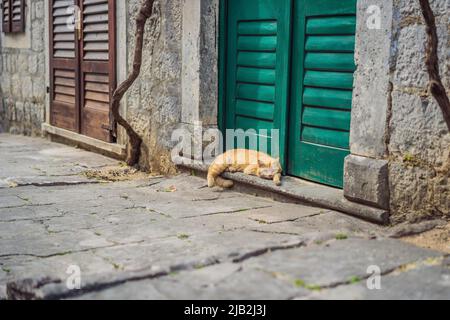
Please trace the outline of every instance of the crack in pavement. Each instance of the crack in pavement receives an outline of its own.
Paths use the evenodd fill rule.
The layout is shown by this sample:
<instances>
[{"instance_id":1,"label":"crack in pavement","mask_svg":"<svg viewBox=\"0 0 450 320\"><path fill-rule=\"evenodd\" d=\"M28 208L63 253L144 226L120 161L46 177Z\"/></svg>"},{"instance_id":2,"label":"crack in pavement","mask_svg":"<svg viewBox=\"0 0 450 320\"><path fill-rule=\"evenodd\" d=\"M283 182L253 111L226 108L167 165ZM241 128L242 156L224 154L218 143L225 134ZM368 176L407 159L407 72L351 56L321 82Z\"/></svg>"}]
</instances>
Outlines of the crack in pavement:
<instances>
[{"instance_id":1,"label":"crack in pavement","mask_svg":"<svg viewBox=\"0 0 450 320\"><path fill-rule=\"evenodd\" d=\"M19 222L30 221L40 223L43 221L48 221L54 218L61 218L64 216L60 215L58 216L45 216L33 218L22 218L7 220L1 220L0 218L0 223L10 223Z\"/></svg>"},{"instance_id":2,"label":"crack in pavement","mask_svg":"<svg viewBox=\"0 0 450 320\"><path fill-rule=\"evenodd\" d=\"M251 252L244 254L240 257L232 259L233 264L234 263L241 263L252 258L258 257L263 255L267 253L270 253L282 250L287 250L299 248L307 246L306 245L304 240L299 241L291 244L283 245L276 245L263 248L255 250Z\"/></svg>"},{"instance_id":3,"label":"crack in pavement","mask_svg":"<svg viewBox=\"0 0 450 320\"><path fill-rule=\"evenodd\" d=\"M14 189L24 187L28 187L32 186L40 188L51 187L73 186L86 185L105 183L107 182L95 181L75 181L71 182L63 181L65 182L60 181L56 181L54 182L26 182L20 183L14 182L17 184L14 188Z\"/></svg>"},{"instance_id":4,"label":"crack in pavement","mask_svg":"<svg viewBox=\"0 0 450 320\"><path fill-rule=\"evenodd\" d=\"M261 223L262 224L268 225L272 225L290 222L296 222L305 219L305 220L311 218L324 215L329 213L332 211L327 211L325 212L321 212L308 215L300 217L289 219L271 222L268 222L263 219L260 219L249 217L250 220Z\"/></svg>"},{"instance_id":5,"label":"crack in pavement","mask_svg":"<svg viewBox=\"0 0 450 320\"><path fill-rule=\"evenodd\" d=\"M219 200L223 199L226 200L239 198L243 197L239 195L227 197L225 198L224 199L223 194L219 194L221 195L209 198L195 198L191 200L194 202L206 202Z\"/></svg>"},{"instance_id":6,"label":"crack in pavement","mask_svg":"<svg viewBox=\"0 0 450 320\"><path fill-rule=\"evenodd\" d=\"M134 188L138 189L146 188L161 184L164 181L162 180L155 182L152 183L139 185Z\"/></svg>"},{"instance_id":7,"label":"crack in pavement","mask_svg":"<svg viewBox=\"0 0 450 320\"><path fill-rule=\"evenodd\" d=\"M254 207L243 209L239 209L227 211L216 212L205 214L195 215L191 216L181 217L181 219L190 219L194 218L211 216L223 214L229 214L245 212L253 210L269 208L274 207L270 205L267 206L264 206Z\"/></svg>"},{"instance_id":8,"label":"crack in pavement","mask_svg":"<svg viewBox=\"0 0 450 320\"><path fill-rule=\"evenodd\" d=\"M45 259L72 254L81 253L98 250L102 249L115 248L119 248L125 246L141 244L146 241L144 240L137 241L126 243L122 243L114 241L108 240L107 241L113 244L106 246L94 247L78 250L70 250L51 254L45 255L40 255L27 253L23 253L13 254L15 253L8 254L4 254L0 255L0 258L19 257L31 257L41 259Z\"/></svg>"},{"instance_id":9,"label":"crack in pavement","mask_svg":"<svg viewBox=\"0 0 450 320\"><path fill-rule=\"evenodd\" d=\"M292 232L273 231L261 230L249 228L246 228L246 230L253 232L268 234L281 235L288 235L297 236L300 234Z\"/></svg>"},{"instance_id":10,"label":"crack in pavement","mask_svg":"<svg viewBox=\"0 0 450 320\"><path fill-rule=\"evenodd\" d=\"M52 203L36 204L31 203L27 204L19 205L14 206L0 207L0 211L2 209L14 209L18 208L33 207L40 207L56 205L56 203Z\"/></svg>"}]
</instances>

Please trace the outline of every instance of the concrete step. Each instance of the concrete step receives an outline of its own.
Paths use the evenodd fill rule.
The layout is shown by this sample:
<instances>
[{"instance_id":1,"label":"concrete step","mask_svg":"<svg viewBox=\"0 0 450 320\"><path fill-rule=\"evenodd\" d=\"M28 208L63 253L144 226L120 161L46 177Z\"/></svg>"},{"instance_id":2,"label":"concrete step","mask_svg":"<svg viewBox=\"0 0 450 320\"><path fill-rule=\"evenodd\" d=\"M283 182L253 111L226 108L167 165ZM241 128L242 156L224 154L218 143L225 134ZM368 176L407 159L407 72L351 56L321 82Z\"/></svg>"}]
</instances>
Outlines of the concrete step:
<instances>
[{"instance_id":1,"label":"concrete step","mask_svg":"<svg viewBox=\"0 0 450 320\"><path fill-rule=\"evenodd\" d=\"M235 182L234 190L240 192L258 195L271 198L278 201L305 204L338 211L375 223L385 225L389 224L389 212L385 210L364 205L349 201L344 196L342 190L310 182L290 176L283 177L282 186L278 187L271 181L261 179L257 177L246 175L242 173L224 173L223 177L231 180ZM183 165L179 165L181 170L195 172L196 175L206 176L208 169L208 165L194 162L186 158Z\"/></svg>"}]
</instances>

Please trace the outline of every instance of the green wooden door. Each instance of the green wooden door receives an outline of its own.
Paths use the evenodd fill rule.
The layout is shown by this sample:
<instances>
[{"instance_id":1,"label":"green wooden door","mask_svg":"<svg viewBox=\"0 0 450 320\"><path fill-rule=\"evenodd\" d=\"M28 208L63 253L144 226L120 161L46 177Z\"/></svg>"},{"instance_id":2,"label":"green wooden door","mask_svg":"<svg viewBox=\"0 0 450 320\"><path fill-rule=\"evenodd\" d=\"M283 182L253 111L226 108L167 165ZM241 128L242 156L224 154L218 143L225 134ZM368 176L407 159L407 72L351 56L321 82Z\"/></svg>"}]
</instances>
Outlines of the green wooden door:
<instances>
[{"instance_id":1,"label":"green wooden door","mask_svg":"<svg viewBox=\"0 0 450 320\"><path fill-rule=\"evenodd\" d=\"M292 4L292 0L228 0L226 30L227 34L225 80L225 121L226 129L256 130L256 136L258 143L266 141L269 147L267 151L271 152L272 137L279 140L279 149L282 163L284 163L285 146L287 127L288 94L289 76L290 36ZM271 135L272 129L280 129L278 138ZM254 148L253 144L247 147Z\"/></svg>"},{"instance_id":2,"label":"green wooden door","mask_svg":"<svg viewBox=\"0 0 450 320\"><path fill-rule=\"evenodd\" d=\"M290 120L289 147L289 174L317 182L337 187L343 187L343 177L344 159L349 153L349 136L352 100L353 74L355 70L354 57L356 13L356 0L296 0L294 10L292 70Z\"/></svg>"}]
</instances>

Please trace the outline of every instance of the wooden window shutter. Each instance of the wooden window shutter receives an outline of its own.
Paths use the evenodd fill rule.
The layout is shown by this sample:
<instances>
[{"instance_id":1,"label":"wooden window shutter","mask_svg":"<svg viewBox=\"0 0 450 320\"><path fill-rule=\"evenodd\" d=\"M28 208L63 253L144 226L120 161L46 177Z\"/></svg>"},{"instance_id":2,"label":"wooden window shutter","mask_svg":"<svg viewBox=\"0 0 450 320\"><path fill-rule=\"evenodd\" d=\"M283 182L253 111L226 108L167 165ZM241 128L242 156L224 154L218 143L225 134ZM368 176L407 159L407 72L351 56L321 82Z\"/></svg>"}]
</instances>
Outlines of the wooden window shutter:
<instances>
[{"instance_id":1,"label":"wooden window shutter","mask_svg":"<svg viewBox=\"0 0 450 320\"><path fill-rule=\"evenodd\" d=\"M50 95L51 111L50 116L51 124L58 127L75 132L79 132L79 124L78 95L79 87L78 83L79 75L77 58L78 52L76 41L76 34L75 30L67 25L67 21L74 21L74 11L69 9L76 4L73 0L51 0L49 9L50 25L50 34L49 38L50 54Z\"/></svg>"},{"instance_id":2,"label":"wooden window shutter","mask_svg":"<svg viewBox=\"0 0 450 320\"><path fill-rule=\"evenodd\" d=\"M1 4L2 6L2 29L4 33L20 33L25 31L25 0L2 0Z\"/></svg>"},{"instance_id":3,"label":"wooden window shutter","mask_svg":"<svg viewBox=\"0 0 450 320\"><path fill-rule=\"evenodd\" d=\"M8 33L11 32L11 23L10 14L11 0L2 0L1 4L2 10L2 30L4 33Z\"/></svg>"},{"instance_id":4,"label":"wooden window shutter","mask_svg":"<svg viewBox=\"0 0 450 320\"><path fill-rule=\"evenodd\" d=\"M116 85L115 68L115 0L50 0L50 7L50 75L50 81L51 121L52 125L85 135L100 140L114 142L113 132L115 128L110 115L112 95ZM68 28L67 21L76 21L75 28ZM80 9L73 12L69 8L75 6Z\"/></svg>"},{"instance_id":5,"label":"wooden window shutter","mask_svg":"<svg viewBox=\"0 0 450 320\"><path fill-rule=\"evenodd\" d=\"M81 130L82 134L101 140L109 142L113 141L112 133L114 124L111 121L111 113L110 115L112 95L115 88L115 26L115 0L81 0L82 32L82 38L80 47L81 65Z\"/></svg>"},{"instance_id":6,"label":"wooden window shutter","mask_svg":"<svg viewBox=\"0 0 450 320\"><path fill-rule=\"evenodd\" d=\"M24 32L25 30L25 0L10 0L10 8L11 28L11 32L16 33Z\"/></svg>"},{"instance_id":7,"label":"wooden window shutter","mask_svg":"<svg viewBox=\"0 0 450 320\"><path fill-rule=\"evenodd\" d=\"M227 99L226 106L226 129L258 130L248 139L246 138L247 134L238 133L237 141L246 141L245 147L252 148L258 148L263 142L268 144L267 150L260 150L276 156L276 150L271 150L272 140L278 138L272 136L272 129L279 129L281 133L279 138L280 154L284 154L284 136L287 113L289 63L290 39L291 0L268 0L264 1L254 0L228 0L227 55L226 73L227 79L225 86ZM251 145L250 140L258 141L256 146Z\"/></svg>"}]
</instances>

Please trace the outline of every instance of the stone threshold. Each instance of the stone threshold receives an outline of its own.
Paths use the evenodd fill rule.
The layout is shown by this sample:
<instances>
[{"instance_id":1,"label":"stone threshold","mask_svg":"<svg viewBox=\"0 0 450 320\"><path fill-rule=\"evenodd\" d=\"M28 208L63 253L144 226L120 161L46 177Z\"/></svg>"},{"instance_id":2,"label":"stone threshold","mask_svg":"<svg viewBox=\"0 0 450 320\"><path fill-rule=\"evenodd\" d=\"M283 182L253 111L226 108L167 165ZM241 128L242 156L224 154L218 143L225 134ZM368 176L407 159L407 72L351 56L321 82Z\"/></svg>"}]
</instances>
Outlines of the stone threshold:
<instances>
[{"instance_id":1,"label":"stone threshold","mask_svg":"<svg viewBox=\"0 0 450 320\"><path fill-rule=\"evenodd\" d=\"M278 201L310 205L338 211L364 220L383 225L389 224L389 212L385 210L372 207L349 201L344 196L342 190L310 182L298 178L287 176L283 177L283 181L282 186L278 187L274 185L272 181L265 180L240 173L224 173L223 176L235 182L234 190L240 192L271 198ZM208 165L192 163L187 158L184 164L178 166L186 171L192 171L205 177L208 170Z\"/></svg>"},{"instance_id":2,"label":"stone threshold","mask_svg":"<svg viewBox=\"0 0 450 320\"><path fill-rule=\"evenodd\" d=\"M112 158L120 160L124 160L126 156L126 147L122 145L111 143L109 143L86 136L64 129L59 128L51 125L47 123L42 123L42 131L50 136L51 140L55 142L59 142L65 144L76 146L86 150L101 154Z\"/></svg>"}]
</instances>

